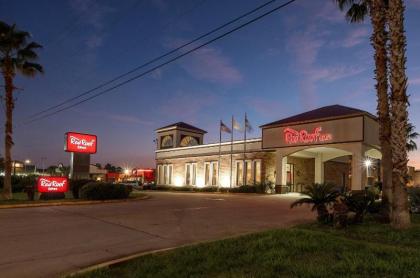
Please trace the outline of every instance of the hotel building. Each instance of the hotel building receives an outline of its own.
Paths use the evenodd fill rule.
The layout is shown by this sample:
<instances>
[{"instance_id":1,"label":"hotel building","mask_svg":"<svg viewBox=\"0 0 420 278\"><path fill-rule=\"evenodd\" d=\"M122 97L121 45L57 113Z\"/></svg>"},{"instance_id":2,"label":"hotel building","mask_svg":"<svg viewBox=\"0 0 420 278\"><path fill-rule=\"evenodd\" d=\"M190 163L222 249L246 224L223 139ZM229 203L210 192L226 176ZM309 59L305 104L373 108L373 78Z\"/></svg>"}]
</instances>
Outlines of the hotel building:
<instances>
[{"instance_id":1,"label":"hotel building","mask_svg":"<svg viewBox=\"0 0 420 278\"><path fill-rule=\"evenodd\" d=\"M380 149L377 118L366 111L339 105L331 105L262 125L262 138L221 143L203 144L206 131L183 122L176 123L157 129L157 147L156 154L157 184L173 186L195 186L200 187L211 186L232 187L272 182L283 192L301 192L307 184L327 182L350 190L360 190L374 183L380 175Z\"/></svg>"}]
</instances>

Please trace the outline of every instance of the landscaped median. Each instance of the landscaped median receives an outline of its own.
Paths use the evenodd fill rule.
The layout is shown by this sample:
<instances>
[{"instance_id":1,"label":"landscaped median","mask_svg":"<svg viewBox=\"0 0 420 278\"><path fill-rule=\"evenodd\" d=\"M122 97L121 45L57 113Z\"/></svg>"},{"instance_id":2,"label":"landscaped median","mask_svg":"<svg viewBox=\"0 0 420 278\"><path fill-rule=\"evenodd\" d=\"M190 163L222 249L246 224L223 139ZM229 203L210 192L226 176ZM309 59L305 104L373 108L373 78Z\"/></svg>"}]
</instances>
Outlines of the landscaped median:
<instances>
[{"instance_id":1,"label":"landscaped median","mask_svg":"<svg viewBox=\"0 0 420 278\"><path fill-rule=\"evenodd\" d=\"M59 205L71 205L94 204L116 202L123 202L142 199L149 197L145 194L137 191L133 191L131 186L127 186L122 184L118 184L98 182L87 180L70 180L70 192L36 192L34 185L28 185L24 188L25 193L21 192L17 192L13 194L13 199L9 200L0 199L0 208L14 208L33 207Z\"/></svg>"},{"instance_id":2,"label":"landscaped median","mask_svg":"<svg viewBox=\"0 0 420 278\"><path fill-rule=\"evenodd\" d=\"M85 273L74 275L78 277L228 277L383 277L417 277L420 272L420 218L417 214L413 219L413 227L404 231L394 231L386 224L381 224L370 220L363 224L351 226L345 229L336 229L323 225L315 224L300 226L291 229L275 230L207 243L198 244L173 250L146 255L132 260Z\"/></svg>"},{"instance_id":3,"label":"landscaped median","mask_svg":"<svg viewBox=\"0 0 420 278\"><path fill-rule=\"evenodd\" d=\"M0 199L0 209L15 208L37 207L46 206L72 205L81 205L98 204L109 203L124 202L137 201L150 198L150 196L144 193L136 192L131 192L129 197L125 199L96 200L73 199L69 194L65 194L70 197L64 199L56 200L40 200L28 201L25 193L14 193L14 199L10 200L4 200Z\"/></svg>"}]
</instances>

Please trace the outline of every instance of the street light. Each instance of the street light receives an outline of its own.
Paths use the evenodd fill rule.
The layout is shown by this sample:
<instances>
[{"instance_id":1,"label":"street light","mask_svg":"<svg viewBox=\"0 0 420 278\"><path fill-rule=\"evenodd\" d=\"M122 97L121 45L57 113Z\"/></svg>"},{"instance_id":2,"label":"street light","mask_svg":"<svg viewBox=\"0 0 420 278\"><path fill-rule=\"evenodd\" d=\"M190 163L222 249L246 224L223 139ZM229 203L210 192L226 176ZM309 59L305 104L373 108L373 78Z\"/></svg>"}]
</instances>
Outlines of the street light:
<instances>
[{"instance_id":1,"label":"street light","mask_svg":"<svg viewBox=\"0 0 420 278\"><path fill-rule=\"evenodd\" d=\"M32 162L28 159L27 158L24 162L24 171L26 175L27 171L26 165L31 163Z\"/></svg>"}]
</instances>

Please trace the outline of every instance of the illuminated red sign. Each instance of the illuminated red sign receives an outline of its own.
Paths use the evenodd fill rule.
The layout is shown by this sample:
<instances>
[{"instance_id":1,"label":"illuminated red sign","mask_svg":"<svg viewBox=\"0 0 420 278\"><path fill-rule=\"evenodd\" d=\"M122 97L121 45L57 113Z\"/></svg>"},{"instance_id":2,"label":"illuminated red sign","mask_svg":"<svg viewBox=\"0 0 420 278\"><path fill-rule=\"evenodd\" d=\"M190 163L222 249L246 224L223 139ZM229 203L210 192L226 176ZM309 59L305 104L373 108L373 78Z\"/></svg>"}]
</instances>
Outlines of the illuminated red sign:
<instances>
[{"instance_id":1,"label":"illuminated red sign","mask_svg":"<svg viewBox=\"0 0 420 278\"><path fill-rule=\"evenodd\" d=\"M285 128L284 131L284 138L286 143L289 144L296 144L301 143L305 144L312 143L320 143L333 140L332 139L332 134L328 133L322 133L322 127L316 127L313 131L312 133L311 133L304 129L299 131L296 130L291 128Z\"/></svg>"},{"instance_id":2,"label":"illuminated red sign","mask_svg":"<svg viewBox=\"0 0 420 278\"><path fill-rule=\"evenodd\" d=\"M66 140L65 147L65 151L69 152L86 153L93 154L97 152L97 136L95 135L86 134L71 132L67 132L65 138L65 142Z\"/></svg>"},{"instance_id":3,"label":"illuminated red sign","mask_svg":"<svg viewBox=\"0 0 420 278\"><path fill-rule=\"evenodd\" d=\"M64 192L68 191L68 181L67 177L39 177L37 181L37 186L38 192L44 193L53 192Z\"/></svg>"}]
</instances>

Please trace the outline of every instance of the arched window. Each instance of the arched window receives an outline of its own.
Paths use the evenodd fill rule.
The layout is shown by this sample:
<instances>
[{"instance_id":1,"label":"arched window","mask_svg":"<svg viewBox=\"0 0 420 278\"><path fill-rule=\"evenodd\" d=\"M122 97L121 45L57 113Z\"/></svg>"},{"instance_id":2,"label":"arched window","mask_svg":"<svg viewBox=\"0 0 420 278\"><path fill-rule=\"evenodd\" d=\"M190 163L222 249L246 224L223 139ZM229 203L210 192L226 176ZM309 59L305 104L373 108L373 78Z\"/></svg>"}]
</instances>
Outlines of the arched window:
<instances>
[{"instance_id":1,"label":"arched window","mask_svg":"<svg viewBox=\"0 0 420 278\"><path fill-rule=\"evenodd\" d=\"M181 140L180 145L180 147L194 146L199 144L198 143L197 139L191 136L186 136Z\"/></svg>"},{"instance_id":2,"label":"arched window","mask_svg":"<svg viewBox=\"0 0 420 278\"><path fill-rule=\"evenodd\" d=\"M172 136L166 135L168 136L164 136L161 140L161 147L164 148L169 148L173 147L173 141Z\"/></svg>"}]
</instances>

